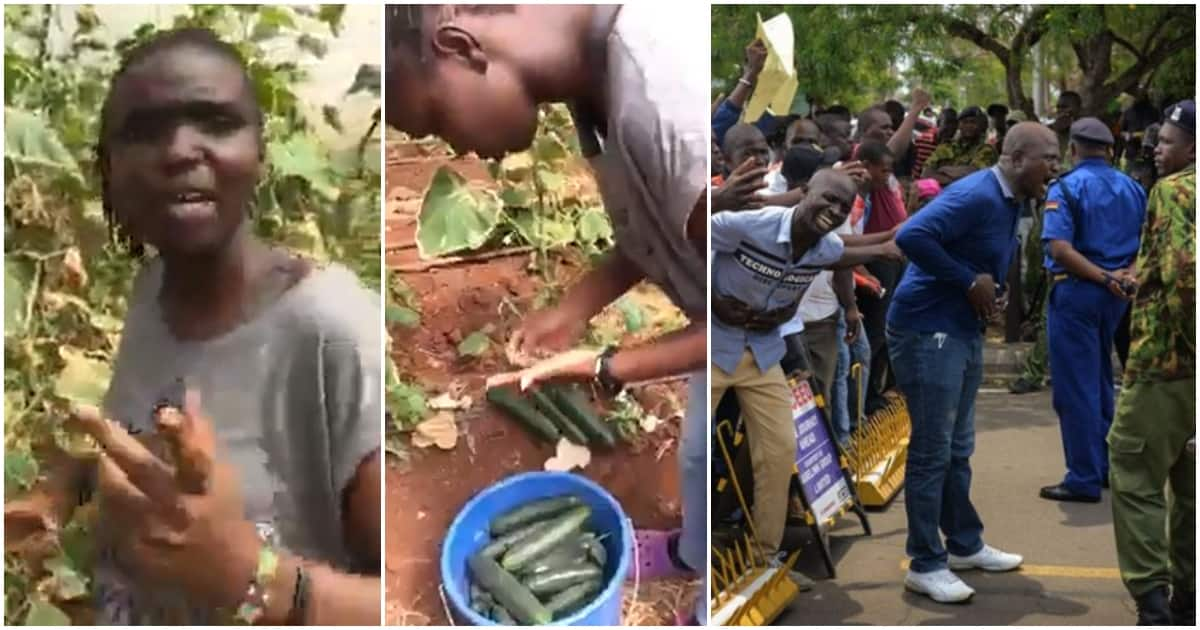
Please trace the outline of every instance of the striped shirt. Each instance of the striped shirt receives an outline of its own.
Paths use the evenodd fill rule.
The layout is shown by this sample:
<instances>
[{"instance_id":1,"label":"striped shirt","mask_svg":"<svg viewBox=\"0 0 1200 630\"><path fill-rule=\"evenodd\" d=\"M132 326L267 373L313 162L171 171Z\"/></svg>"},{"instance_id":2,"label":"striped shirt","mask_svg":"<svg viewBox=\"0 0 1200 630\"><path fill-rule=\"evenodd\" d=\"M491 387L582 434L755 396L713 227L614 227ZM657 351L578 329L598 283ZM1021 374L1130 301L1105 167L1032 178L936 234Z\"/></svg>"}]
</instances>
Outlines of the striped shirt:
<instances>
[{"instance_id":1,"label":"striped shirt","mask_svg":"<svg viewBox=\"0 0 1200 630\"><path fill-rule=\"evenodd\" d=\"M794 208L769 207L760 210L717 213L711 217L710 228L712 254L711 287L714 296L732 297L760 311L773 310L798 302L821 271L839 260L844 248L840 237L830 232L796 260L793 256L791 230ZM713 365L732 374L747 347L751 350L760 370L766 371L783 359L785 348L779 327L768 331L755 332L728 325L715 318L710 322Z\"/></svg>"}]
</instances>

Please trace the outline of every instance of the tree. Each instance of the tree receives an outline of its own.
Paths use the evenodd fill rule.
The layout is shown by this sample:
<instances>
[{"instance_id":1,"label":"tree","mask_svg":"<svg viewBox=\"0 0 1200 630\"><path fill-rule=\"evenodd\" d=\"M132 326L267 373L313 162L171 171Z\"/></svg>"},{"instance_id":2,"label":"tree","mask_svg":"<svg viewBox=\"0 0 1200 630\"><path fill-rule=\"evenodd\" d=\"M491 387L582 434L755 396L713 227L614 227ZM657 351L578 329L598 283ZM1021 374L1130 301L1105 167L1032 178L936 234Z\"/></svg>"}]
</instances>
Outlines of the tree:
<instances>
[{"instance_id":1,"label":"tree","mask_svg":"<svg viewBox=\"0 0 1200 630\"><path fill-rule=\"evenodd\" d=\"M1078 88L1086 114L1100 115L1111 100L1123 93L1136 96L1143 93L1156 70L1173 57L1190 51L1194 60L1195 22L1195 5L1075 6L1035 5L1031 7L1009 6L928 8L927 36L940 33L968 41L994 55L1005 69L1005 81L1010 106L1023 110L1032 117L1034 104L1025 94L1022 72L1033 48L1046 37L1066 42L1074 52L1078 68L1082 75Z\"/></svg>"},{"instance_id":2,"label":"tree","mask_svg":"<svg viewBox=\"0 0 1200 630\"><path fill-rule=\"evenodd\" d=\"M795 61L803 90L819 103L841 102L855 108L886 98L905 82L925 85L936 101L946 99L965 106L1003 97L1010 107L1034 115L1033 103L1027 93L1034 53L1040 54L1048 72L1082 95L1085 113L1098 114L1123 93L1139 96L1152 88L1167 94L1193 94L1195 81L1195 6L1135 5L1075 6L1059 5L879 5L824 5L816 6L726 5L712 7L712 60L714 91L729 91L742 57L742 49L754 37L756 12L766 19L785 10L792 19L796 32Z\"/></svg>"}]
</instances>

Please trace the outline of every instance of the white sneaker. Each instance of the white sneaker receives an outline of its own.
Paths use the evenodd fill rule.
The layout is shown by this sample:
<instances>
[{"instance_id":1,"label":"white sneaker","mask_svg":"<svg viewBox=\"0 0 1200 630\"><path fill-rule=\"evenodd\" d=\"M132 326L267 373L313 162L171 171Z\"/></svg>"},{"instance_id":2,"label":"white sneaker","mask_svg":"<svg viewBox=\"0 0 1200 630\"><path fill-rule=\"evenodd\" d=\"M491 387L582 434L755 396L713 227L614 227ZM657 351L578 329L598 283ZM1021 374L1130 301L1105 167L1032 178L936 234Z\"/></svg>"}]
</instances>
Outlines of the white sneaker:
<instances>
[{"instance_id":1,"label":"white sneaker","mask_svg":"<svg viewBox=\"0 0 1200 630\"><path fill-rule=\"evenodd\" d=\"M985 544L983 548L974 554L965 557L949 554L948 563L950 569L957 570L979 569L992 572L1001 572L1014 570L1020 566L1023 561L1022 556L1001 551Z\"/></svg>"},{"instance_id":2,"label":"white sneaker","mask_svg":"<svg viewBox=\"0 0 1200 630\"><path fill-rule=\"evenodd\" d=\"M910 570L905 577L904 584L905 588L913 592L927 596L939 603L955 603L964 602L970 599L975 591L948 569L942 569L925 573L917 573Z\"/></svg>"}]
</instances>

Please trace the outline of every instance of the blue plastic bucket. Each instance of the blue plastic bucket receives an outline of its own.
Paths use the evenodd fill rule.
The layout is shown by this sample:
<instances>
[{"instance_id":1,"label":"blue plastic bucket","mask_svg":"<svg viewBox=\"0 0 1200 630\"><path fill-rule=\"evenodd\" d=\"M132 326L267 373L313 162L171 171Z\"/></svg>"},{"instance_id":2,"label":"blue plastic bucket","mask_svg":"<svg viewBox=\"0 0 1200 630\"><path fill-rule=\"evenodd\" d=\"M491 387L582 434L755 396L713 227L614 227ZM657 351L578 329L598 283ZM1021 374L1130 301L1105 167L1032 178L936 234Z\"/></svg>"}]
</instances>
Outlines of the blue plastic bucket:
<instances>
[{"instance_id":1,"label":"blue plastic bucket","mask_svg":"<svg viewBox=\"0 0 1200 630\"><path fill-rule=\"evenodd\" d=\"M555 621L553 625L580 626L621 626L621 588L630 566L633 531L628 519L614 498L600 486L584 477L570 473L552 472L529 472L510 477L480 492L463 507L452 523L443 542L440 562L442 584L455 622L475 626L499 625L470 609L468 558L490 541L489 524L494 517L534 500L563 495L575 495L593 509L587 525L598 534L608 534L603 540L608 556L603 589L594 600L571 616Z\"/></svg>"}]
</instances>

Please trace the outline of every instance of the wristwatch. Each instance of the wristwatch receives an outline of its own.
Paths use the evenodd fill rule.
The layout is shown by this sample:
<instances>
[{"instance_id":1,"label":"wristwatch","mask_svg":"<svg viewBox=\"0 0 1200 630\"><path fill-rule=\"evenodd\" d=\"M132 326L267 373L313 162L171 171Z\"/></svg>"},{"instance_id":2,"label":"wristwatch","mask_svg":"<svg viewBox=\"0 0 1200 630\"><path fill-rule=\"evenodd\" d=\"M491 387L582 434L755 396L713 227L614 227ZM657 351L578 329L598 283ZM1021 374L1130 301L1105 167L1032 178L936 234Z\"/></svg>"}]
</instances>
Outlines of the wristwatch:
<instances>
[{"instance_id":1,"label":"wristwatch","mask_svg":"<svg viewBox=\"0 0 1200 630\"><path fill-rule=\"evenodd\" d=\"M625 384L615 377L611 371L611 360L617 351L617 346L608 346L597 358L595 366L594 377L601 389L611 396L615 396L621 392L624 388Z\"/></svg>"}]
</instances>

